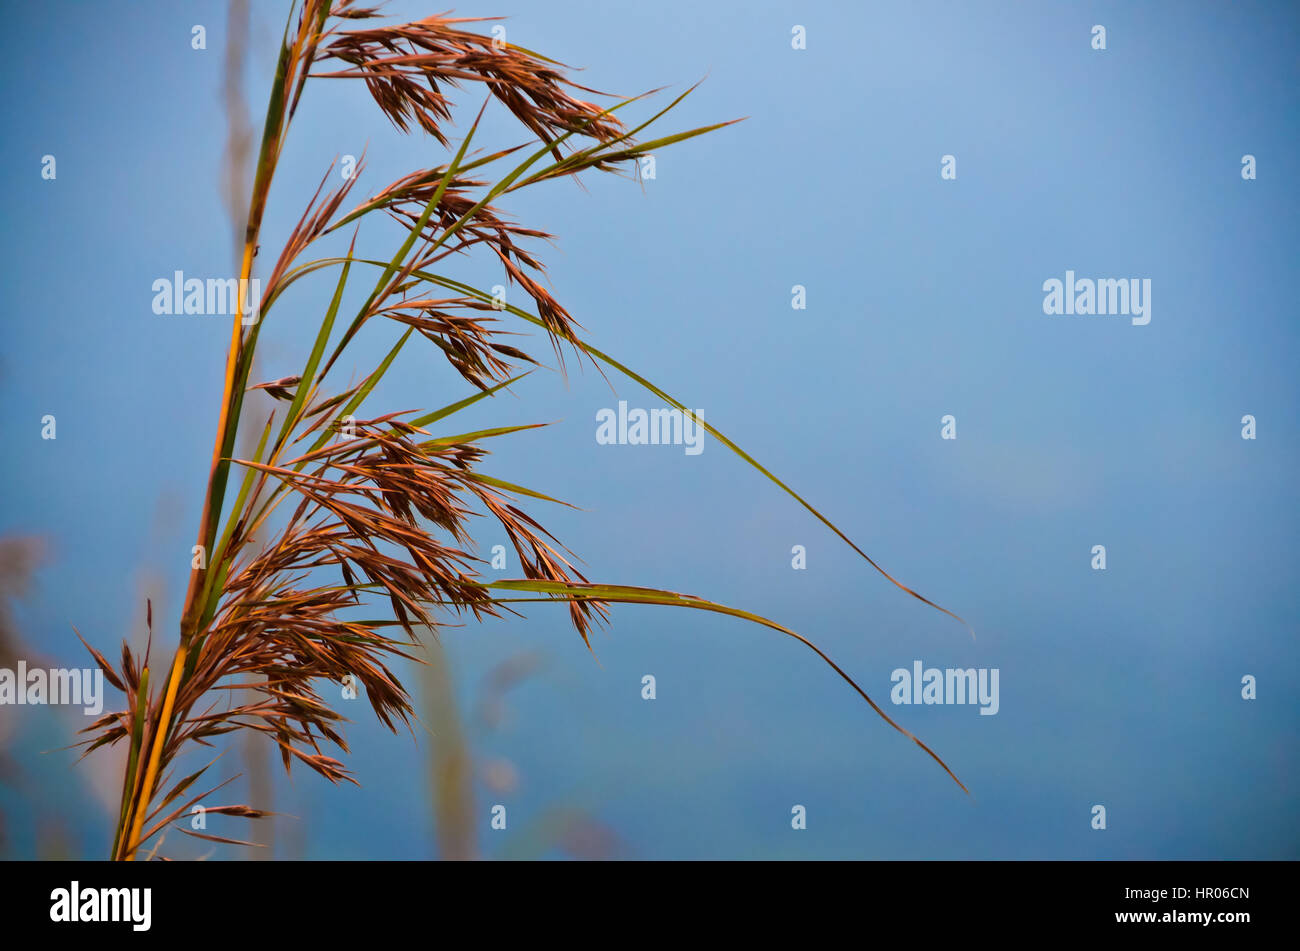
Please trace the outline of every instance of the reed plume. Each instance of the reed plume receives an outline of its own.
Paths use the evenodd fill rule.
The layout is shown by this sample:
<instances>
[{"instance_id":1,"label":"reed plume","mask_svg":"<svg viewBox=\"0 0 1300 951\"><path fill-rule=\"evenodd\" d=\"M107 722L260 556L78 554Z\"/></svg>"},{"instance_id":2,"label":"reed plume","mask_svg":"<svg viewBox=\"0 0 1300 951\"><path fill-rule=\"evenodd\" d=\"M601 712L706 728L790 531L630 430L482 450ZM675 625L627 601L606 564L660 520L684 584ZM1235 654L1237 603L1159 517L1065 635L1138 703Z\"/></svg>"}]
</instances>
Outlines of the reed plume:
<instances>
[{"instance_id":1,"label":"reed plume","mask_svg":"<svg viewBox=\"0 0 1300 951\"><path fill-rule=\"evenodd\" d=\"M408 692L389 666L397 657L418 660L418 630L436 630L452 616L495 618L521 602L561 602L583 642L615 602L660 604L726 614L768 626L808 645L894 727L940 758L890 719L847 674L802 635L762 617L691 596L652 588L592 584L574 566L571 554L522 508L520 499L557 500L481 471L485 441L533 427L505 427L439 436L438 423L517 381L538 360L500 325L506 319L542 328L562 370L569 354L624 375L686 413L684 405L582 339L578 323L544 286L544 266L525 245L551 236L511 222L492 202L524 187L585 172L632 170L641 156L730 124L720 123L643 141L636 138L690 92L631 128L617 114L644 97L624 98L602 108L552 60L466 29L479 21L436 16L398 26L379 23L378 11L346 1L300 0L291 10L273 82L249 200L240 277L251 276L271 184L307 80L361 81L396 130L425 132L451 153L449 125L459 94L485 93L483 107L446 163L406 175L353 206L350 194L362 170L330 190L331 165L272 264L254 323L234 322L197 542L202 562L190 575L175 654L158 672L151 665L152 640L141 658L124 645L119 665L90 649L127 706L87 728L86 751L123 741L129 748L112 858L130 860L165 828L225 843L235 840L171 824L217 789L199 782L212 764L180 778L173 774L181 753L236 731L258 731L275 742L286 770L296 762L334 782L355 781L335 752L347 753L341 717L318 692L325 683L356 683L380 721L395 730L414 716ZM301 370L260 384L249 379L261 327L297 279L332 268L339 271L335 290ZM403 348L416 335L439 349L471 394L439 410L357 414ZM474 514L487 515L505 531L520 562L522 578L488 582L479 577L468 524ZM339 386L329 375L364 327L386 321L405 328L393 350L354 386ZM446 262L475 251L490 252L533 304L531 313L444 273ZM519 120L531 141L494 151L469 152L484 110L493 100ZM406 238L387 260L357 255L359 227L376 212L401 224ZM245 394L254 388L272 396L276 406L257 431L256 450L245 458L234 453ZM851 545L847 535L702 419L698 425L777 484ZM375 275L373 288L350 320L340 315L345 290L358 274ZM304 259L317 240L351 227L347 255ZM264 814L252 805L207 807L206 814L256 818ZM385 612L381 619L352 620L360 607Z\"/></svg>"}]
</instances>

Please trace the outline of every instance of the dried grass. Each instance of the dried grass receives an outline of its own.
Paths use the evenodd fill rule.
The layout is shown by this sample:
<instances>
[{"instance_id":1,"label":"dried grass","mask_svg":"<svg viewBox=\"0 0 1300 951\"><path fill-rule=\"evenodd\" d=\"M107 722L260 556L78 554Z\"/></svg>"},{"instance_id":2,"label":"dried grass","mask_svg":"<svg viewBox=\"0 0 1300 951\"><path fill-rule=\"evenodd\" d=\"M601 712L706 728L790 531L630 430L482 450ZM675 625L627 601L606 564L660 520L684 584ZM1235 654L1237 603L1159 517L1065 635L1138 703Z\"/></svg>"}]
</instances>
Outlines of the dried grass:
<instances>
[{"instance_id":1,"label":"dried grass","mask_svg":"<svg viewBox=\"0 0 1300 951\"><path fill-rule=\"evenodd\" d=\"M518 188L583 171L626 168L642 155L727 124L695 129L637 144L632 138L666 111L629 130L612 114L635 99L601 108L570 93L592 91L568 81L560 64L463 29L471 20L432 17L410 24L371 26L378 13L343 0L329 10L324 0L302 0L282 46L251 192L240 276L250 276L266 201L287 131L308 77L363 80L378 106L401 132L417 127L447 147L454 90L479 83L536 138L536 150L494 183L470 174L514 155L520 146L468 158L477 119L448 163L405 176L341 214L358 176L327 192L328 171L285 243L265 283L259 324L234 326L198 543L209 556L206 568L194 571L183 609L178 649L161 677L150 668L151 645L139 658L124 644L119 666L91 649L110 682L126 696L126 709L104 716L88 729L87 752L105 744L130 744L113 858L126 859L225 783L191 796L210 765L178 780L173 773L183 753L237 731L256 731L274 740L286 769L298 762L333 782L356 781L333 752L348 752L341 716L323 698L320 685L355 679L379 720L391 729L407 726L414 715L408 693L389 665L397 658L419 660L419 634L459 618L495 618L520 601L560 601L584 642L613 602L648 603L708 610L754 621L795 637L817 652L889 722L856 683L805 638L762 617L674 592L590 584L558 542L516 503L517 496L548 497L479 472L484 440L530 427L508 427L439 438L426 428L518 379L517 368L536 359L508 340L499 319L514 316L544 329L562 365L562 344L676 401L582 340L570 314L542 287L543 264L522 245L550 235L508 222L490 202ZM338 266L339 283L302 372L255 385L248 381L259 332L277 302L301 276ZM433 413L390 412L346 425L414 333L436 346L476 394ZM347 256L301 261L315 241L378 210L403 224L408 238L388 261L355 257L356 233ZM486 294L435 271L450 255L488 248L534 303L535 315L512 305L497 312ZM407 329L386 359L351 388L330 387L328 375L362 327L389 320ZM469 526L473 515L485 514L507 533L524 577L490 584L478 576ZM277 401L251 457L234 458L244 393L260 389ZM373 290L347 326L335 325L354 267L381 271ZM249 805L208 807L207 814L258 818L266 813ZM710 426L705 428L788 492L795 494ZM386 609L387 618L356 620L361 607ZM222 843L233 839L178 827L180 831Z\"/></svg>"}]
</instances>

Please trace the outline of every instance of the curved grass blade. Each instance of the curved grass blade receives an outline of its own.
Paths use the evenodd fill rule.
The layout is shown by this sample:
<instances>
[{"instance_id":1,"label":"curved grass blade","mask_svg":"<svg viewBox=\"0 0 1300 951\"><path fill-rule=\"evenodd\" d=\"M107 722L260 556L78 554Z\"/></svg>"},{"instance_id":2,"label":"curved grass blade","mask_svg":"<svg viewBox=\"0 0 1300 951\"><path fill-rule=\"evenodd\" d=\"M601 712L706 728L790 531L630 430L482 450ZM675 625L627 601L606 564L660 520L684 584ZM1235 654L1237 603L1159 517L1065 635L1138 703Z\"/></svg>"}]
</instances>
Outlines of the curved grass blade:
<instances>
[{"instance_id":1,"label":"curved grass blade","mask_svg":"<svg viewBox=\"0 0 1300 951\"><path fill-rule=\"evenodd\" d=\"M579 339L574 344L590 357L616 370L693 419L703 429L784 491L826 526L892 584L916 599L958 621L975 637L975 630L965 619L899 581L886 571L837 526L799 494L735 443L710 424L698 418L682 403L614 358ZM485 301L494 300L491 296L467 284L433 273L416 270L411 272L412 276ZM539 327L546 329L542 319L506 302L503 309ZM371 260L357 259L359 263L382 266L382 262Z\"/></svg>"},{"instance_id":2,"label":"curved grass blade","mask_svg":"<svg viewBox=\"0 0 1300 951\"><path fill-rule=\"evenodd\" d=\"M861 696L880 717L896 730L913 741L941 766L965 793L970 792L942 759L927 745L892 719L862 688L857 682L811 641L793 630L763 616L696 597L654 588L601 584L588 584L525 580L505 580L481 585L490 589L538 593L550 596L539 599L499 599L503 601L522 600L536 600L563 603L573 600L596 600L606 602L639 603L688 608L707 611L743 619L783 633L803 644L815 653Z\"/></svg>"}]
</instances>

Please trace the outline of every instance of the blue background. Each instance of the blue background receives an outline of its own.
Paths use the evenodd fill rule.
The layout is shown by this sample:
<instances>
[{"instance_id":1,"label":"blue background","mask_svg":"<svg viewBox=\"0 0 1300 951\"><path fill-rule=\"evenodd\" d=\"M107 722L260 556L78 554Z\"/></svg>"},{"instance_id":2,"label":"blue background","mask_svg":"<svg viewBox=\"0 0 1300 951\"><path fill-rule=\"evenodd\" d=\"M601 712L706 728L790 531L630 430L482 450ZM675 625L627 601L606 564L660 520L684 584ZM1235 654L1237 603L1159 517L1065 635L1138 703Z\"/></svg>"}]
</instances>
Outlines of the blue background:
<instances>
[{"instance_id":1,"label":"blue background","mask_svg":"<svg viewBox=\"0 0 1300 951\"><path fill-rule=\"evenodd\" d=\"M746 122L659 152L653 181L594 175L532 187L498 203L521 223L557 234L557 248L540 247L554 291L595 343L679 397L807 497L896 577L970 620L978 635L898 591L771 483L711 439L698 457L674 447L597 445L594 416L601 407L662 405L632 384L571 364L568 381L548 370L451 421L446 431L551 420L551 427L494 441L484 469L581 507L529 506L600 581L668 587L759 612L810 636L882 703L896 666L1000 668L1000 713L981 717L976 706L885 706L945 758L974 794L968 797L803 647L771 630L700 612L620 605L590 655L556 608L441 633L476 757L511 761L520 780L511 793L476 788L479 849L487 856L527 853L527 832L561 803L615 831L623 854L646 858L1297 858L1297 682L1297 208L1300 16L1294 3L562 3L464 6L458 16L508 14L508 40L580 67L580 82L620 95L707 81L656 127L663 133L743 116ZM159 276L231 274L232 228L222 200L224 4L15 5L6 10L0 150L5 335L0 360L0 534L45 536L50 550L18 619L33 652L75 666L86 662L71 625L113 657L122 637L141 642L145 596L154 597L156 635L172 646L216 423L229 320L154 316L150 283ZM359 788L276 771L277 857L417 858L435 855L426 731L389 735L359 706L348 731ZM13 856L105 854L120 773L59 751L82 721L65 710L0 708L17 722L17 779L0 788ZM262 234L261 276L333 158L370 150L354 199L448 157L432 140L397 135L356 81L309 82L278 173ZM1043 315L1043 280L1078 276L1151 278L1152 321ZM299 372L335 274L300 281L270 314L259 348L260 380ZM366 406L378 412L443 406L469 392L431 347L410 346ZM282 4L254 3L245 90L258 134L283 21ZM485 673L522 652L540 652L542 667L509 694L502 728L473 725ZM369 369L399 331L369 325L339 378ZM476 146L524 142L520 126L491 108ZM499 268L483 257L445 268L480 287L502 282ZM381 222L363 228L359 245L387 258L401 235ZM166 854L240 854L170 836ZM465 92L453 136L464 135L483 92ZM386 12L409 20L441 9L397 1ZM487 827L493 803L509 808L507 831ZM191 25L207 26L207 50L190 49ZM791 830L791 805L807 806L808 829ZM940 180L942 155L956 156L958 179ZM807 571L791 570L791 546L807 547ZM642 675L657 677L658 700L641 700ZM1092 24L1107 27L1107 50L1090 48ZM57 180L40 178L42 155L57 156ZM40 439L43 415L56 415L58 439ZM939 438L943 415L957 417L957 440ZM1090 569L1094 544L1107 546L1107 570ZM792 285L807 287L807 310L790 308ZM1107 830L1090 828L1092 805L1107 807ZM792 25L807 27L807 50L791 49ZM1241 439L1242 415L1258 419L1258 439ZM1258 700L1241 699L1246 674L1258 677ZM1258 158L1258 180L1239 174L1246 153ZM506 540L487 526L482 550Z\"/></svg>"}]
</instances>

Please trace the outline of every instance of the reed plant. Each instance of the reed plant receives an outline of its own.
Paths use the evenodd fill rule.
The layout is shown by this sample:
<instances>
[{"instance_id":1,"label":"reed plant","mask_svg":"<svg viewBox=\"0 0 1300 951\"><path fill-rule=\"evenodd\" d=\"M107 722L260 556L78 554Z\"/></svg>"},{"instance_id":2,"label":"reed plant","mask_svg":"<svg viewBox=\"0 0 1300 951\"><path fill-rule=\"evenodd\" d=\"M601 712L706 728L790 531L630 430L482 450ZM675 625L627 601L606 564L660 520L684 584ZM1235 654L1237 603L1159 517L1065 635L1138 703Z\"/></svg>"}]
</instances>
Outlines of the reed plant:
<instances>
[{"instance_id":1,"label":"reed plant","mask_svg":"<svg viewBox=\"0 0 1300 951\"><path fill-rule=\"evenodd\" d=\"M730 615L774 629L808 646L893 727L916 742L956 780L941 758L891 719L827 654L793 630L750 612L672 591L590 582L574 565L572 555L523 508L523 499L551 503L556 499L480 470L486 443L532 426L505 426L462 433L446 432L448 418L512 385L536 365L576 359L628 378L686 415L686 406L583 338L579 324L545 287L543 264L529 248L550 234L511 222L493 204L524 188L589 172L634 171L641 157L727 126L729 121L664 135L648 134L695 86L633 124L623 117L647 101L645 95L592 104L601 95L574 82L560 63L472 29L479 21L438 16L397 25L348 0L299 0L292 4L269 97L243 236L240 281L250 279L256 262L271 262L254 323L234 320L197 538L204 561L190 576L171 659L154 667L152 634L142 657L125 645L117 667L87 644L109 681L125 694L126 706L87 727L86 752L115 743L128 747L111 858L131 861L166 828L224 843L236 840L174 822L223 786L202 782L212 762L185 776L176 775L181 753L245 730L273 739L286 770L296 762L333 782L356 781L335 752L347 753L341 717L318 692L325 683L357 683L380 722L394 730L414 716L408 691L389 667L398 658L420 660L420 636L459 616L475 620L502 615L524 602L560 603L583 642L615 603L655 604ZM430 136L447 154L445 163L407 174L355 204L349 198L361 170L331 189L332 165L276 255L259 254L263 216L290 127L310 77L315 90L326 80L359 81L398 131ZM260 333L297 281L318 272L337 273L332 296L296 373L259 384L249 380ZM367 399L403 349L416 338L440 351L469 394L443 408L418 412L371 410ZM473 514L486 514L505 531L516 553L522 578L486 581L473 554ZM532 306L506 304L448 272L458 255L490 254ZM396 345L352 386L335 379L365 326L390 321L404 328ZM703 430L794 498L899 589L941 611L950 613L892 578L822 514L712 426L696 418ZM520 121L529 141L486 151L475 142L483 112L493 101ZM378 215L400 222L405 237L395 251L377 258L357 252L361 227ZM479 92L486 100L457 144L449 133L455 99ZM550 346L546 355L529 354L506 325L541 328ZM245 395L255 389L273 396L276 408L264 419L246 420ZM317 242L338 231L350 242L344 256L309 257ZM205 808L206 814L261 818L260 808L239 804ZM356 313L342 307L345 290L358 280L369 291ZM252 454L235 452L242 421L256 447Z\"/></svg>"}]
</instances>

